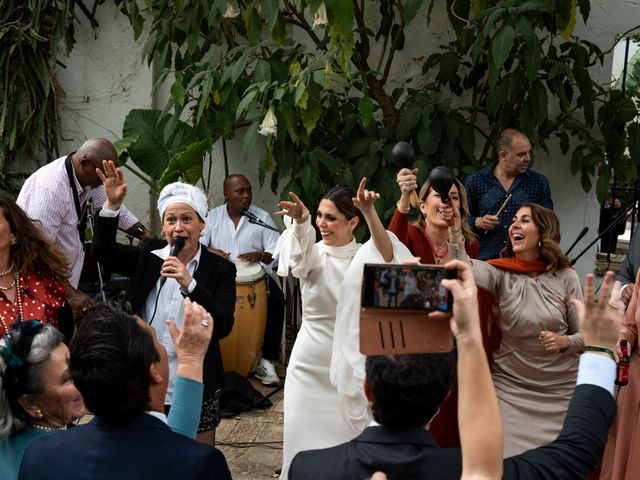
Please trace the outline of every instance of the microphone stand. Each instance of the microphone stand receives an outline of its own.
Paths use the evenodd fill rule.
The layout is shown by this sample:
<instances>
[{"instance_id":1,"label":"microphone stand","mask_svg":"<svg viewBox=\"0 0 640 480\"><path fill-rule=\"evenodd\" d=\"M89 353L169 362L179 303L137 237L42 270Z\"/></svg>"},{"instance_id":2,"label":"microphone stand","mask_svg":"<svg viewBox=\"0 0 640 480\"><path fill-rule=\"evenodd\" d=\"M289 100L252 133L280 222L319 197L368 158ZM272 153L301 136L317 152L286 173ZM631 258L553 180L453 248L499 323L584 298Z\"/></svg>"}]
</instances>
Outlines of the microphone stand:
<instances>
[{"instance_id":1,"label":"microphone stand","mask_svg":"<svg viewBox=\"0 0 640 480\"><path fill-rule=\"evenodd\" d=\"M274 231L281 234L280 230L279 230L264 222L258 218L254 218L248 217L248 221L253 224L255 224L264 228Z\"/></svg>"},{"instance_id":2,"label":"microphone stand","mask_svg":"<svg viewBox=\"0 0 640 480\"><path fill-rule=\"evenodd\" d=\"M105 286L103 278L103 269L101 263L96 261L96 266L98 274L99 287L99 291L102 301L106 303L106 295L104 287ZM92 204L92 200L90 197L87 201L87 219L88 223L91 233L92 239L94 235L94 227L95 221L93 208Z\"/></svg>"},{"instance_id":3,"label":"microphone stand","mask_svg":"<svg viewBox=\"0 0 640 480\"><path fill-rule=\"evenodd\" d=\"M580 240L585 236L589 229L589 227L584 227L577 237L566 252L565 251L565 256L568 256L569 254Z\"/></svg>"},{"instance_id":4,"label":"microphone stand","mask_svg":"<svg viewBox=\"0 0 640 480\"><path fill-rule=\"evenodd\" d=\"M281 233L278 229L271 226L246 209L242 208L240 211L241 215L247 217L248 221L251 223L276 232Z\"/></svg>"},{"instance_id":5,"label":"microphone stand","mask_svg":"<svg viewBox=\"0 0 640 480\"><path fill-rule=\"evenodd\" d=\"M636 202L632 202L631 204L624 208L613 218L608 226L584 249L570 262L572 266L577 262L579 258L585 254L591 247L607 233L613 228L614 228L619 221L627 215L630 210L634 207L635 203Z\"/></svg>"}]
</instances>

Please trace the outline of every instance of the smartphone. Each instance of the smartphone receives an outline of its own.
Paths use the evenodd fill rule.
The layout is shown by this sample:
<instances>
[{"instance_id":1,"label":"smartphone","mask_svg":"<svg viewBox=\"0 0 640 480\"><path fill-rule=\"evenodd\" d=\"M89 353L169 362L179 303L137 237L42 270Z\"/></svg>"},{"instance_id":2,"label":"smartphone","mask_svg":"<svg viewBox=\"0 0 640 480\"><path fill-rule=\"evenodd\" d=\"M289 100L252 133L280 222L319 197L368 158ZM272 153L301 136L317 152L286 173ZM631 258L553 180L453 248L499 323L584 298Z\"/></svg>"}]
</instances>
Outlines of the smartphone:
<instances>
[{"instance_id":1,"label":"smartphone","mask_svg":"<svg viewBox=\"0 0 640 480\"><path fill-rule=\"evenodd\" d=\"M378 264L364 264L360 317L360 352L367 355L401 354L447 352L453 349L454 341L450 326L450 317L446 315L429 316L430 312L451 312L453 303L452 295L440 285L443 278L457 278L457 270L448 270L441 266L433 265Z\"/></svg>"},{"instance_id":2,"label":"smartphone","mask_svg":"<svg viewBox=\"0 0 640 480\"><path fill-rule=\"evenodd\" d=\"M436 311L450 312L452 308L452 296L441 284L441 280L447 278L457 278L457 270L448 270L441 266L433 265L379 264L365 264L363 276L362 307L370 308Z\"/></svg>"}]
</instances>

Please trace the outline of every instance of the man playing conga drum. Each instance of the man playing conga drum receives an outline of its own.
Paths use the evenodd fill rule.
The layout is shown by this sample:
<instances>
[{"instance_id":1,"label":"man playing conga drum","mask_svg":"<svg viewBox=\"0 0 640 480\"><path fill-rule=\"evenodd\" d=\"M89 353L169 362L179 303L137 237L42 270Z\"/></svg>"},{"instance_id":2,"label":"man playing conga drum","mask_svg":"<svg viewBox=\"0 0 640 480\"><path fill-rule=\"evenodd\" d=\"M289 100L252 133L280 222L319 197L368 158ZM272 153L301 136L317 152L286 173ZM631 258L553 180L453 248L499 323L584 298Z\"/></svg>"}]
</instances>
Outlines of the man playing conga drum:
<instances>
[{"instance_id":1,"label":"man playing conga drum","mask_svg":"<svg viewBox=\"0 0 640 480\"><path fill-rule=\"evenodd\" d=\"M205 245L213 252L233 261L238 265L239 271L243 270L243 266L261 266L269 271L273 260L272 255L279 237L278 232L249 221L252 216L276 229L275 224L267 212L252 204L252 187L246 177L240 174L232 174L224 179L223 190L225 204L210 210L206 220L206 228L201 241ZM266 385L277 385L279 380L272 362L279 358L284 312L284 296L276 282L267 274L268 287L267 316L262 354L254 375Z\"/></svg>"}]
</instances>

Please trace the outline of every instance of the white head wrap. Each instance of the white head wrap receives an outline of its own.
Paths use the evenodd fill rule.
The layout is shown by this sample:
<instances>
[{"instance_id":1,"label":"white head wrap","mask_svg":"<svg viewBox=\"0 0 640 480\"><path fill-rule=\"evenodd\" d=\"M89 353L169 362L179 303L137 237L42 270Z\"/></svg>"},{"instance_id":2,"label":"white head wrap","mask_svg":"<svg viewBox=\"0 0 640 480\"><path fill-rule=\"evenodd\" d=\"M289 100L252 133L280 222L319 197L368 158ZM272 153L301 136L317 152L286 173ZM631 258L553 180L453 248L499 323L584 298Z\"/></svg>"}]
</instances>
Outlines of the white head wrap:
<instances>
[{"instance_id":1,"label":"white head wrap","mask_svg":"<svg viewBox=\"0 0 640 480\"><path fill-rule=\"evenodd\" d=\"M208 212L208 207L207 198L200 188L191 185L179 182L174 182L164 187L160 193L158 201L158 211L162 220L165 211L169 205L180 203L188 204L195 210L204 222Z\"/></svg>"}]
</instances>

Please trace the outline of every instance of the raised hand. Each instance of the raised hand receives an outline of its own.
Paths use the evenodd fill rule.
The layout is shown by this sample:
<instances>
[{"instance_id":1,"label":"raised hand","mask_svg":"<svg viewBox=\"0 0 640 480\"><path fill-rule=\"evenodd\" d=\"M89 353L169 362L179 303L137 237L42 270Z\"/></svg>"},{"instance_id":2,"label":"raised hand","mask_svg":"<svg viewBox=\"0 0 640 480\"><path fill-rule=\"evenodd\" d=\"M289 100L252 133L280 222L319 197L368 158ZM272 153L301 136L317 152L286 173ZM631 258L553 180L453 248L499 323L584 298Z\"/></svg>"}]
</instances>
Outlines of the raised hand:
<instances>
[{"instance_id":1,"label":"raised hand","mask_svg":"<svg viewBox=\"0 0 640 480\"><path fill-rule=\"evenodd\" d=\"M408 198L410 192L416 190L418 187L417 179L417 175L419 171L417 168L413 169L403 168L397 173L396 180L401 192L402 196L406 196Z\"/></svg>"},{"instance_id":2,"label":"raised hand","mask_svg":"<svg viewBox=\"0 0 640 480\"><path fill-rule=\"evenodd\" d=\"M104 187L107 199L106 208L110 210L118 210L121 206L126 196L128 187L124 180L124 176L120 168L116 167L114 162L110 160L103 160L102 164L104 172L100 169L96 168L96 172Z\"/></svg>"},{"instance_id":3,"label":"raised hand","mask_svg":"<svg viewBox=\"0 0 640 480\"><path fill-rule=\"evenodd\" d=\"M624 306L620 298L620 281L615 281L613 272L607 271L601 283L599 301L595 297L595 278L591 273L585 277L584 296L584 302L574 298L572 302L577 309L580 320L580 330L583 335L585 345L598 345L614 350L617 345L624 315Z\"/></svg>"},{"instance_id":4,"label":"raised hand","mask_svg":"<svg viewBox=\"0 0 640 480\"><path fill-rule=\"evenodd\" d=\"M364 188L367 180L366 177L363 177L360 182L356 195L352 200L355 206L364 213L366 211L371 211L373 207L376 200L380 198L380 194L373 191L368 190Z\"/></svg>"},{"instance_id":5,"label":"raised hand","mask_svg":"<svg viewBox=\"0 0 640 480\"><path fill-rule=\"evenodd\" d=\"M274 215L278 216L282 216L286 215L294 219L298 224L304 223L310 215L310 212L297 195L293 192L289 192L289 196L294 201L281 200L278 204L279 211L274 212Z\"/></svg>"},{"instance_id":6,"label":"raised hand","mask_svg":"<svg viewBox=\"0 0 640 480\"><path fill-rule=\"evenodd\" d=\"M184 310L181 331L177 328L173 321L167 319L167 324L174 343L176 354L178 358L178 366L177 375L202 382L202 373L203 363L214 329L214 320L205 308L185 297L184 302Z\"/></svg>"}]
</instances>

